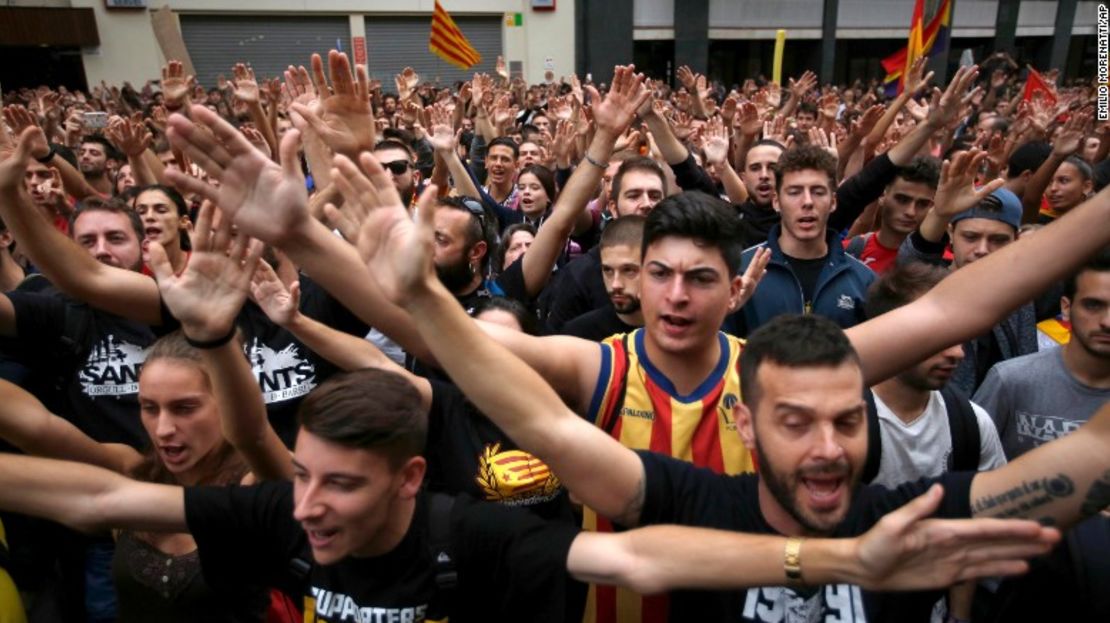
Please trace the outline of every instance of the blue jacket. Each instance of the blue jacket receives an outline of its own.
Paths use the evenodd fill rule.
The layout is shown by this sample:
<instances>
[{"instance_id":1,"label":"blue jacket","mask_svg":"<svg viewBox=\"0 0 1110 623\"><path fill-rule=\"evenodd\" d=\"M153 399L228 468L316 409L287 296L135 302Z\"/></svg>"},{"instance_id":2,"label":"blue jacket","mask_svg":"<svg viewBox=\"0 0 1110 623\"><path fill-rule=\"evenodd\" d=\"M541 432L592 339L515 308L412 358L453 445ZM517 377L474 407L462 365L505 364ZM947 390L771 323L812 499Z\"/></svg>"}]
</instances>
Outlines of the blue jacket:
<instances>
[{"instance_id":1,"label":"blue jacket","mask_svg":"<svg viewBox=\"0 0 1110 623\"><path fill-rule=\"evenodd\" d=\"M851 327L865 320L863 305L870 285L876 278L875 273L864 264L845 253L839 235L830 229L826 235L829 252L815 289L811 310L806 310L802 288L778 242L782 225L775 225L769 233L767 242L745 250L742 256L741 273L745 270L758 250L764 246L771 249L772 255L766 274L759 284L752 298L740 309L727 317L721 329L727 333L744 337L776 316L783 314L815 313L831 319L843 328Z\"/></svg>"}]
</instances>

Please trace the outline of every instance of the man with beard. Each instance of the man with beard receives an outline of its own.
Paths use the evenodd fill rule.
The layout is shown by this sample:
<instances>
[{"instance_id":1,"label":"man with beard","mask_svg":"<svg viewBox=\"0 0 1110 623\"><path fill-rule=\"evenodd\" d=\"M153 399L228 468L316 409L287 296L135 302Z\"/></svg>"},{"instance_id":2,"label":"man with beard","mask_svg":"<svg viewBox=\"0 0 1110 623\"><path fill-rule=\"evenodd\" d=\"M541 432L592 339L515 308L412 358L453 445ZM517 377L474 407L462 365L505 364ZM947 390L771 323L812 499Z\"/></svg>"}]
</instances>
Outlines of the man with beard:
<instances>
[{"instance_id":1,"label":"man with beard","mask_svg":"<svg viewBox=\"0 0 1110 623\"><path fill-rule=\"evenodd\" d=\"M984 406L994 418L1007 457L1012 459L1040 445L1074 431L1091 417L1110 397L1110 249L1106 249L1066 282L1061 304L1065 321L1071 326L1071 339L1065 345L996 363L976 393L975 400Z\"/></svg>"},{"instance_id":2,"label":"man with beard","mask_svg":"<svg viewBox=\"0 0 1110 623\"><path fill-rule=\"evenodd\" d=\"M614 334L631 332L644 324L640 301L641 244L645 218L638 215L628 215L610 222L603 232L599 245L602 278L611 304L582 315L565 324L561 333L593 341L600 341Z\"/></svg>"},{"instance_id":3,"label":"man with beard","mask_svg":"<svg viewBox=\"0 0 1110 623\"><path fill-rule=\"evenodd\" d=\"M413 314L423 338L466 394L517 442L545 461L579 499L612 522L627 527L667 522L789 535L783 554L784 584L729 593L674 593L670 617L676 621L922 620L928 617L937 593L885 595L866 591L851 583L807 586L806 537L859 533L883 519L900 501L942 484L947 494L937 513L943 517L1033 516L1066 528L1110 501L1110 406L1084 429L997 470L983 473L954 473L889 490L857 484L868 446L863 383L892 374L926 353L963 340L999 316L1110 238L1110 231L1087 231L1110 212L1110 193L1105 192L1060 224L965 272L954 275L918 300L846 333L827 320L813 315L778 318L752 336L739 359L742 392L724 400L720 434L737 433L759 462L759 475L724 476L657 452L633 452L600 433L563 404L543 379L564 384L546 369L530 371L476 330L429 276L431 234L426 221L414 225L398 206L382 205L363 247L371 273L384 291ZM713 259L724 260L721 239L697 236L706 255L674 265L684 233L653 239L653 229L669 218L705 221L707 215L694 204L672 211L684 194L657 205L645 225L645 295L654 288L664 288L666 311L708 307L714 289ZM654 410L624 408L617 429L658 427L685 396L672 395ZM562 361L570 349L569 338L549 342L545 358ZM694 342L678 331L664 326L662 340L672 347ZM1044 264L1039 257L1058 246L1061 238L1073 243L1056 254L1062 265ZM979 195L969 186L960 202L974 202ZM564 364L581 368L590 363L582 356ZM969 308L966 297L978 292L982 302ZM665 443L678 431L656 431ZM695 387L694 398L717 390ZM659 369L647 368L646 376L659 380ZM728 215L727 205L712 211ZM684 357L692 365L696 352ZM610 401L609 393L594 400Z\"/></svg>"},{"instance_id":4,"label":"man with beard","mask_svg":"<svg viewBox=\"0 0 1110 623\"><path fill-rule=\"evenodd\" d=\"M783 152L776 167L776 194L772 203L781 216L781 223L773 227L766 243L746 250L741 258L745 269L765 248L771 252L771 259L765 278L749 303L725 320L724 331L743 337L778 315L812 313L828 317L845 329L864 320L863 305L867 289L876 275L859 261L845 253L837 232L827 228L830 216L837 208L835 187L836 160L830 153L815 145L803 145Z\"/></svg>"},{"instance_id":5,"label":"man with beard","mask_svg":"<svg viewBox=\"0 0 1110 623\"><path fill-rule=\"evenodd\" d=\"M112 157L116 150L107 140L100 136L90 135L82 139L78 153L79 170L84 176L89 185L102 195L109 197L112 193L112 183L108 168L108 159Z\"/></svg>"},{"instance_id":6,"label":"man with beard","mask_svg":"<svg viewBox=\"0 0 1110 623\"><path fill-rule=\"evenodd\" d=\"M6 353L32 369L38 396L69 418L88 435L102 442L126 443L140 449L149 441L138 417L137 376L145 358L144 349L156 339L149 327L91 307L57 293L29 293L16 291L0 295L0 334L16 339L7 342ZM142 264L140 241L143 237L143 227L136 213L121 203L89 199L79 205L69 223L73 240L100 264L130 271L140 271ZM39 217L32 211L4 210L4 218L18 239L28 219ZM57 377L63 389L61 396L49 389Z\"/></svg>"},{"instance_id":7,"label":"man with beard","mask_svg":"<svg viewBox=\"0 0 1110 623\"><path fill-rule=\"evenodd\" d=\"M406 205L411 205L420 181L420 172L415 166L415 155L411 148L401 141L390 139L385 139L376 144L372 152L390 174L397 191Z\"/></svg>"},{"instance_id":8,"label":"man with beard","mask_svg":"<svg viewBox=\"0 0 1110 623\"><path fill-rule=\"evenodd\" d=\"M915 158L906 166L898 168L894 178L877 201L881 216L880 230L854 237L844 242L845 251L879 274L883 274L895 264L900 246L905 238L914 232L924 219L932 205L940 173L940 164L934 157L920 156Z\"/></svg>"},{"instance_id":9,"label":"man with beard","mask_svg":"<svg viewBox=\"0 0 1110 623\"><path fill-rule=\"evenodd\" d=\"M601 271L600 246L595 246L586 253L572 261L557 273L557 277L545 295L550 297L546 323L547 333L560 333L567 322L588 312L607 307L610 301ZM607 208L616 220L631 215L645 216L667 195L667 184L664 172L660 165L651 158L638 156L622 161L613 175L607 200Z\"/></svg>"},{"instance_id":10,"label":"man with beard","mask_svg":"<svg viewBox=\"0 0 1110 623\"><path fill-rule=\"evenodd\" d=\"M795 444L795 455L778 464L807 470L800 492L824 519L819 527L830 530L846 513L853 482L840 471L831 478L825 472L841 460L840 433L852 450L850 466L859 469L866 429L846 419L862 416L864 383L892 376L918 358L983 331L1033 292L1080 264L1086 255L1109 243L1110 191L1105 191L1048 229L951 278L912 304L849 331L863 369L854 358L777 366L741 393L738 382L760 372L755 368L736 369L742 344L717 331L727 313L745 301L761 270L755 261L746 275L740 275L735 213L723 202L697 193L684 193L659 203L645 222L641 294L646 325L627 340L641 366L614 370L629 360L610 348L564 336L537 338L490 326L485 329L529 364L561 394L558 399L539 383L506 391L504 375L491 374L503 353L484 337L459 329L460 310L449 315L449 330L426 331L443 311L437 286L435 303L391 280L396 271L430 271L431 258L409 258L394 265L373 259L379 246L429 254L435 242L434 222L422 221L419 231L406 230L407 214L376 161L364 158L365 174L340 157L341 172L374 190L349 199L372 211L357 244L362 256L311 217L300 170L268 161L226 123L202 107L191 108L192 119L172 114L170 136L187 155L214 153L209 169L220 188L170 171L171 179L219 203L244 233L280 247L371 324L398 312L383 296L419 315L421 336L404 344L410 352L451 358L450 374L510 436L546 460L563 481L582 488L581 500L618 523L661 520L660 503L682 503L686 495L658 488L682 483L646 475L643 457L607 439L617 435L655 446L681 460L657 459L694 484L747 482L744 502L723 506L733 491L714 491L707 510L695 500L685 507L705 522L733 525L737 513L748 513L762 532L771 528L756 509L774 498L757 492L755 479L714 476L709 471L737 473L751 469L751 457L732 431L752 429L738 423L740 397L766 416L767 444L784 454ZM969 499L976 499L976 513L1010 511L1030 498L1010 500L1001 494L1027 481L1049 481L1060 502L1035 508L1061 524L1074 521L1082 497L1106 468L1110 412L1087 432L1061 440L1056 453L1078 459L1066 468L1069 487L1059 488L1043 473L1058 466L1037 457L995 478L980 479L971 498L968 479L950 481L954 514L970 515ZM613 141L647 94L632 67L618 67L606 98L592 97L598 130L593 141ZM632 398L631 384L650 385L652 407L620 409L620 387ZM692 615L709 608L704 620L722 620L712 612L724 603L703 593L687 602ZM990 188L978 191L968 182L951 199L957 210L978 203ZM864 516L873 524L896 500L883 497ZM600 435L574 411L606 426L611 435ZM780 405L799 420L794 429L783 426ZM295 132L282 141L283 154L296 149ZM503 417L498 400L513 401L512 418ZM774 519L778 528L799 536L806 531ZM804 392L805 404L785 402L794 391ZM803 356L813 351L809 340L801 334ZM759 456L773 470L775 452ZM761 391L758 383L774 381L775 391ZM797 563L799 543L792 540L792 559ZM688 459L711 470L683 467ZM806 443L787 443L792 432ZM600 162L608 158L592 150L589 155ZM740 614L743 603L723 609ZM392 329L412 331L401 320ZM786 327L786 336L805 332ZM514 407L526 400L525 413Z\"/></svg>"}]
</instances>

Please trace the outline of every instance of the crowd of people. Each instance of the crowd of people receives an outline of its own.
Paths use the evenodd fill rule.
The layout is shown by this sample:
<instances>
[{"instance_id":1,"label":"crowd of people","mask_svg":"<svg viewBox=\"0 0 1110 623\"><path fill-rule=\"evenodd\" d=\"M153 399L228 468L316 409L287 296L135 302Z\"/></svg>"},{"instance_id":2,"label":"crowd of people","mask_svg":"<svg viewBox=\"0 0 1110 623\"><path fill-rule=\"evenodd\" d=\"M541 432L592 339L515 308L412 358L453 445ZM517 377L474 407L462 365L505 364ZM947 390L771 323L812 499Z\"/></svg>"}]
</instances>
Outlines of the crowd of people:
<instances>
[{"instance_id":1,"label":"crowd of people","mask_svg":"<svg viewBox=\"0 0 1110 623\"><path fill-rule=\"evenodd\" d=\"M673 86L619 65L606 85L569 77L530 86L504 69L450 86L431 83L407 67L385 86L333 51L265 80L241 62L215 85L201 85L175 60L142 87L98 85L87 92L45 86L4 93L0 151L0 621L568 621L1001 621L1043 617L1094 620L1110 609L1110 369L1110 123L1094 119L1094 82L1047 75L1049 88L1028 93L1024 70L1006 53L960 68L942 85L917 61L893 98L874 80L823 86L809 71L781 86L761 77L728 87L682 66Z\"/></svg>"}]
</instances>

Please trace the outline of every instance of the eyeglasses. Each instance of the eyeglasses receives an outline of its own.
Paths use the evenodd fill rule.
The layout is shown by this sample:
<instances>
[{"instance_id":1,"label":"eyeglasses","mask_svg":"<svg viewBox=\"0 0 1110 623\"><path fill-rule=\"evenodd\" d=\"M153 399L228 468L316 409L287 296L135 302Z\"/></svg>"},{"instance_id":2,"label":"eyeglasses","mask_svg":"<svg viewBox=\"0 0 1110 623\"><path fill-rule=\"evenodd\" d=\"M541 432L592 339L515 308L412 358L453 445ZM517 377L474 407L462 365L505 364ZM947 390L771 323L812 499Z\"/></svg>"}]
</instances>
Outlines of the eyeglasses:
<instances>
[{"instance_id":1,"label":"eyeglasses","mask_svg":"<svg viewBox=\"0 0 1110 623\"><path fill-rule=\"evenodd\" d=\"M381 163L383 167L389 170L393 175L402 175L409 171L411 164L408 160L397 160L395 161Z\"/></svg>"}]
</instances>

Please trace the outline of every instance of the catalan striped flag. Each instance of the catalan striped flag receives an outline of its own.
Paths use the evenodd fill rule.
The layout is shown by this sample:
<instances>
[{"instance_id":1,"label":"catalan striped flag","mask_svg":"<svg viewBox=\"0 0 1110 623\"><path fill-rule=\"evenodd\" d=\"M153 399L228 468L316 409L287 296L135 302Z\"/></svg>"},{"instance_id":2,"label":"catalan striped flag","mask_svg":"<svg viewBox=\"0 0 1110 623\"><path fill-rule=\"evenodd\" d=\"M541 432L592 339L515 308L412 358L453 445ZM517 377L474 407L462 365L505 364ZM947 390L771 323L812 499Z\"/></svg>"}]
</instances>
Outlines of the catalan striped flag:
<instances>
[{"instance_id":1,"label":"catalan striped flag","mask_svg":"<svg viewBox=\"0 0 1110 623\"><path fill-rule=\"evenodd\" d=\"M907 46L881 61L882 65L887 72L884 82L884 89L888 96L894 96L902 91L904 84L904 75L913 62L918 58L947 52L951 28L952 6L951 0L942 0L933 18L924 27L924 0L916 0Z\"/></svg>"},{"instance_id":2,"label":"catalan striped flag","mask_svg":"<svg viewBox=\"0 0 1110 623\"><path fill-rule=\"evenodd\" d=\"M465 70L481 62L481 56L462 33L452 18L437 0L434 7L429 44L429 50L445 61Z\"/></svg>"}]
</instances>

